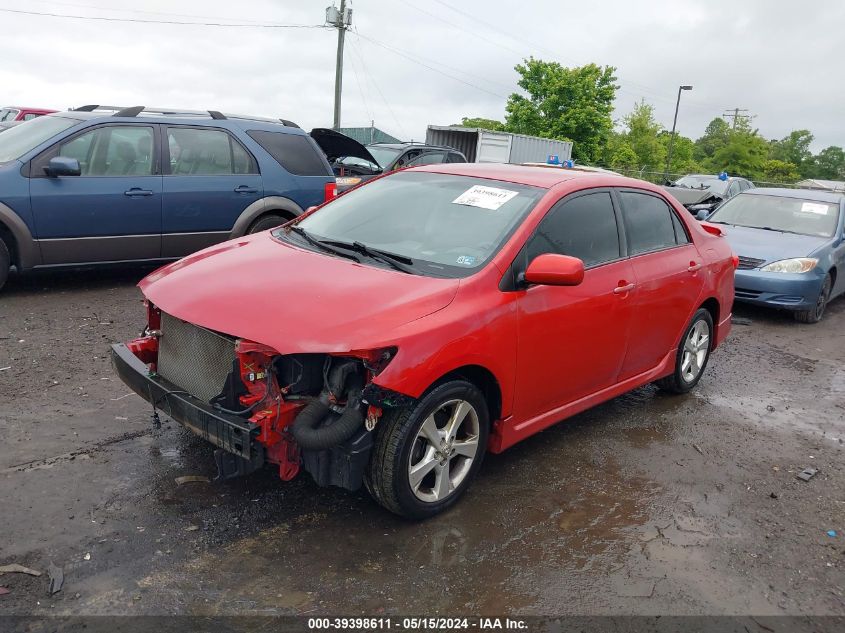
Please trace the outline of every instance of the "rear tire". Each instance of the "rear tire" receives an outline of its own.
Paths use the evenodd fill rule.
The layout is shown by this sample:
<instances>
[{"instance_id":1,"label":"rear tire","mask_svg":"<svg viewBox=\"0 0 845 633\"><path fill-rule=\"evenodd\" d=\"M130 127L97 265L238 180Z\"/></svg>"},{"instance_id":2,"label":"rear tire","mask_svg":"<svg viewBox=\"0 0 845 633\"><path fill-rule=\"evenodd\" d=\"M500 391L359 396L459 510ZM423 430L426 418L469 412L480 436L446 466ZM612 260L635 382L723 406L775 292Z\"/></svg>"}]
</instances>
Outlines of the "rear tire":
<instances>
[{"instance_id":1,"label":"rear tire","mask_svg":"<svg viewBox=\"0 0 845 633\"><path fill-rule=\"evenodd\" d=\"M700 308L695 313L682 337L677 350L675 366L673 374L654 382L661 389L670 393L683 394L688 392L697 385L706 368L712 346L714 326L712 318L708 310Z\"/></svg>"},{"instance_id":2,"label":"rear tire","mask_svg":"<svg viewBox=\"0 0 845 633\"><path fill-rule=\"evenodd\" d=\"M483 393L471 383L461 380L454 380L439 386L423 397L415 406L386 410L376 428L375 444L365 477L366 488L380 505L397 514L411 519L423 519L439 514L455 504L468 487L481 465L485 452L489 429L489 413Z\"/></svg>"},{"instance_id":3,"label":"rear tire","mask_svg":"<svg viewBox=\"0 0 845 633\"><path fill-rule=\"evenodd\" d=\"M824 279L815 307L808 310L793 312L794 320L804 323L817 323L822 319L826 306L829 301L832 287L832 276L828 273Z\"/></svg>"},{"instance_id":4,"label":"rear tire","mask_svg":"<svg viewBox=\"0 0 845 633\"><path fill-rule=\"evenodd\" d=\"M259 218L251 225L247 231L247 234L252 234L275 228L285 223L290 220L278 215L266 215Z\"/></svg>"},{"instance_id":5,"label":"rear tire","mask_svg":"<svg viewBox=\"0 0 845 633\"><path fill-rule=\"evenodd\" d=\"M2 289L8 279L11 263L11 259L9 250L4 241L0 238L0 289Z\"/></svg>"}]
</instances>

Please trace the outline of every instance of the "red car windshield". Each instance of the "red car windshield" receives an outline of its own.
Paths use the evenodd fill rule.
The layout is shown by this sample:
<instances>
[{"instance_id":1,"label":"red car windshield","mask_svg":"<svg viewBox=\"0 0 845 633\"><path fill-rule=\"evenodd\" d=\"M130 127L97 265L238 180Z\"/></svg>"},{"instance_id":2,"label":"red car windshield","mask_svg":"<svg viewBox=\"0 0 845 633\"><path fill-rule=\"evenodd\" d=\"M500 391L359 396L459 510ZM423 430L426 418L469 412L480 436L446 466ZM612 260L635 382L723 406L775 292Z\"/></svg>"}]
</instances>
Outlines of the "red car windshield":
<instances>
[{"instance_id":1,"label":"red car windshield","mask_svg":"<svg viewBox=\"0 0 845 633\"><path fill-rule=\"evenodd\" d=\"M467 176L408 171L395 174L372 182L338 198L298 224L312 239L347 244L357 243L410 260L412 272L436 276L465 277L485 264L519 225L546 191L537 187Z\"/></svg>"}]
</instances>

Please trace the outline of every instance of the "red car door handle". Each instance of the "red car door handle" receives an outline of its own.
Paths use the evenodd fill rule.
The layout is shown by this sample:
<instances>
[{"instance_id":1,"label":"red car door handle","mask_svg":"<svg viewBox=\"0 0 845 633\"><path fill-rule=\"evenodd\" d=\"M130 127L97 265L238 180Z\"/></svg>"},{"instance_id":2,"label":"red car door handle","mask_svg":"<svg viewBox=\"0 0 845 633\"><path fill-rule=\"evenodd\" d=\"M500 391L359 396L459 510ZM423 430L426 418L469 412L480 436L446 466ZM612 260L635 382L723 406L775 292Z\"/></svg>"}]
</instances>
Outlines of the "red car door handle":
<instances>
[{"instance_id":1,"label":"red car door handle","mask_svg":"<svg viewBox=\"0 0 845 633\"><path fill-rule=\"evenodd\" d=\"M690 262L690 264L687 270L690 272L695 272L702 268L702 263Z\"/></svg>"},{"instance_id":2,"label":"red car door handle","mask_svg":"<svg viewBox=\"0 0 845 633\"><path fill-rule=\"evenodd\" d=\"M616 294L623 294L629 292L635 288L635 283L631 283L614 288L613 293Z\"/></svg>"}]
</instances>

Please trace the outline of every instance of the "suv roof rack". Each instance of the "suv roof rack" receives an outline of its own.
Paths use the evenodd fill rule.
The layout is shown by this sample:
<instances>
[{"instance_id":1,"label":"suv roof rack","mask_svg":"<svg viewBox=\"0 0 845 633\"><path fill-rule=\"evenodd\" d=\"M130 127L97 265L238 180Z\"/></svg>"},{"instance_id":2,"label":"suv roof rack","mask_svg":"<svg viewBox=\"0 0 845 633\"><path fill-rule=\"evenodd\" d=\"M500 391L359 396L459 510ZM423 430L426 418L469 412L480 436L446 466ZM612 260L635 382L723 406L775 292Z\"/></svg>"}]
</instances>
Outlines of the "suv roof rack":
<instances>
[{"instance_id":1,"label":"suv roof rack","mask_svg":"<svg viewBox=\"0 0 845 633\"><path fill-rule=\"evenodd\" d=\"M279 122L286 126L299 128L298 124L285 119L277 119L244 115L225 114L217 110L189 110L174 108L161 108L142 106L134 106L128 107L101 105L84 105L73 109L73 111L86 112L93 112L102 110L114 112L113 116L118 117L133 118L143 114L149 114L166 116L209 117L214 120L227 120L231 119L270 122L274 123Z\"/></svg>"}]
</instances>

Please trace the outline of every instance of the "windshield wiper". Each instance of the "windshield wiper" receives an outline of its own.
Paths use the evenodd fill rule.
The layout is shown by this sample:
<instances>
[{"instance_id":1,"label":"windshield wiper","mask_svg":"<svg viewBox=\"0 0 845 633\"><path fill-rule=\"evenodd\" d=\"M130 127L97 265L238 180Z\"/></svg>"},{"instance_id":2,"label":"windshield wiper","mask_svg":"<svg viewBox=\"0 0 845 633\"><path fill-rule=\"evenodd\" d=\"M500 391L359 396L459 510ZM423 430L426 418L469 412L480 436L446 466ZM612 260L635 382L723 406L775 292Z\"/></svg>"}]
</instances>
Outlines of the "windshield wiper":
<instances>
[{"instance_id":1,"label":"windshield wiper","mask_svg":"<svg viewBox=\"0 0 845 633\"><path fill-rule=\"evenodd\" d=\"M347 251L336 248L329 243L311 237L302 227L295 225L287 226L287 229L298 234L310 244L322 250L333 253L339 256L351 259L360 264L360 259L353 254Z\"/></svg>"},{"instance_id":2,"label":"windshield wiper","mask_svg":"<svg viewBox=\"0 0 845 633\"><path fill-rule=\"evenodd\" d=\"M373 248L361 242L357 241L350 243L332 240L325 240L320 243L344 249L348 249L382 262L387 264L396 270L410 274L416 274L412 267L414 263L412 259L407 257Z\"/></svg>"}]
</instances>

